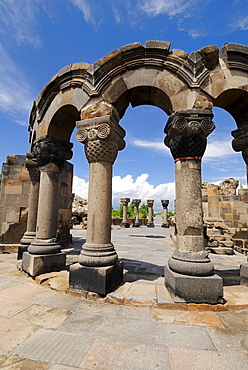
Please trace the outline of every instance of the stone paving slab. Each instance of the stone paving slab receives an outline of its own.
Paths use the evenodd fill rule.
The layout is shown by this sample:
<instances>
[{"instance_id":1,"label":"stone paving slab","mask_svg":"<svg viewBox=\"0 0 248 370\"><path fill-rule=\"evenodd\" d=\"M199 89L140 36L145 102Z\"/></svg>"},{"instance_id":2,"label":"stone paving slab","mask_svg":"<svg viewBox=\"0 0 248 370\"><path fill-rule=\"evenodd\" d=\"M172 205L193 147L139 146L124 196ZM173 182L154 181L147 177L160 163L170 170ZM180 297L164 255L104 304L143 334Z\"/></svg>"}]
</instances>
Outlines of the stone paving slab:
<instances>
[{"instance_id":1,"label":"stone paving slab","mask_svg":"<svg viewBox=\"0 0 248 370\"><path fill-rule=\"evenodd\" d=\"M0 356L0 368L2 368L8 370L34 370L44 370L48 368L49 364L31 360L26 359L22 358L21 357L16 355L12 355L12 356L6 358L5 356Z\"/></svg>"},{"instance_id":2,"label":"stone paving slab","mask_svg":"<svg viewBox=\"0 0 248 370\"><path fill-rule=\"evenodd\" d=\"M248 358L246 354L242 353L238 353L234 351L228 352L207 351L191 350L187 349L169 348L170 370L207 370L212 369L225 370L242 369L247 370Z\"/></svg>"},{"instance_id":3,"label":"stone paving slab","mask_svg":"<svg viewBox=\"0 0 248 370\"><path fill-rule=\"evenodd\" d=\"M1 317L10 318L29 307L33 304L32 303L18 300L19 299L15 300L13 296L13 299L8 299L4 297L0 297L0 315Z\"/></svg>"},{"instance_id":4,"label":"stone paving slab","mask_svg":"<svg viewBox=\"0 0 248 370\"><path fill-rule=\"evenodd\" d=\"M44 306L36 305L32 305L21 312L15 315L14 318L16 321L31 325L34 327L42 327L46 329L55 329L65 320L71 315L71 312L56 308L52 308Z\"/></svg>"},{"instance_id":5,"label":"stone paving slab","mask_svg":"<svg viewBox=\"0 0 248 370\"><path fill-rule=\"evenodd\" d=\"M155 328L154 344L158 344L165 345L171 347L183 348L205 350L217 350L214 343L205 327L189 325L177 324L171 324L160 322L161 323L156 323Z\"/></svg>"},{"instance_id":6,"label":"stone paving slab","mask_svg":"<svg viewBox=\"0 0 248 370\"><path fill-rule=\"evenodd\" d=\"M71 366L79 366L94 340L86 334L75 334L55 331L51 330L40 329L14 349L12 353L28 359L44 362L48 362Z\"/></svg>"},{"instance_id":7,"label":"stone paving slab","mask_svg":"<svg viewBox=\"0 0 248 370\"><path fill-rule=\"evenodd\" d=\"M33 327L22 323L19 323L14 320L6 318L0 317L0 326L1 330L0 341L0 350L4 352L8 352L15 348L18 344L23 342L31 333L33 333L34 329Z\"/></svg>"},{"instance_id":8,"label":"stone paving slab","mask_svg":"<svg viewBox=\"0 0 248 370\"><path fill-rule=\"evenodd\" d=\"M119 370L135 369L136 370L144 370L159 369L163 370L169 368L169 363L168 348L164 346L158 346L151 344L150 345L135 343L130 343L123 341L113 341L113 340L97 338L92 345L84 359L80 365L80 368L86 369Z\"/></svg>"}]
</instances>

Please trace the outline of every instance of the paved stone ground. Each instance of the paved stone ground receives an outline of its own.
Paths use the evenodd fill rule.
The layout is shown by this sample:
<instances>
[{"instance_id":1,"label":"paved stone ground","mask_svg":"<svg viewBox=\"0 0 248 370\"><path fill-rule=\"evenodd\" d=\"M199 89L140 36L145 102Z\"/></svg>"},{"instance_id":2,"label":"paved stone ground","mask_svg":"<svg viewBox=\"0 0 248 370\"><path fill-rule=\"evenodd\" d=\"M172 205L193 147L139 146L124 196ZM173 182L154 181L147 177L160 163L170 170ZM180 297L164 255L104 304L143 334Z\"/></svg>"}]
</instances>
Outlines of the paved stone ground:
<instances>
[{"instance_id":1,"label":"paved stone ground","mask_svg":"<svg viewBox=\"0 0 248 370\"><path fill-rule=\"evenodd\" d=\"M163 266L174 248L168 235L174 230L139 228L113 230L112 238L125 269L124 284L104 299L93 294L86 296L65 292L68 286L68 271L40 276L35 281L16 269L16 254L0 254L0 369L44 369L55 370L90 369L125 369L139 370L170 369L175 370L210 369L231 370L248 369L248 287L239 286L238 267L247 258L243 255L227 256L210 255L218 272L224 276L226 304L218 306L186 304L174 304L163 284ZM86 234L85 230L73 230L74 244L66 250L68 264L75 262Z\"/></svg>"}]
</instances>

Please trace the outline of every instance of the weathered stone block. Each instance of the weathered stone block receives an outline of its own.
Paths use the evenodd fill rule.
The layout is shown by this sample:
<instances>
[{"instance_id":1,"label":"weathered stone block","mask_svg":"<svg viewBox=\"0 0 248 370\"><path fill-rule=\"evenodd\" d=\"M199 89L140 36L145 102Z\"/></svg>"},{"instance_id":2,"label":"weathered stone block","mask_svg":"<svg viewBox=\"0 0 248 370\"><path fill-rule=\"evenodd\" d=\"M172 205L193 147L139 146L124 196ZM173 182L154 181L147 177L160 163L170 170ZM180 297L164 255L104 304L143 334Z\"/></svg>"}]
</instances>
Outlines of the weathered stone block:
<instances>
[{"instance_id":1,"label":"weathered stone block","mask_svg":"<svg viewBox=\"0 0 248 370\"><path fill-rule=\"evenodd\" d=\"M247 263L243 263L240 267L240 284L243 285L248 286L248 261Z\"/></svg>"},{"instance_id":2,"label":"weathered stone block","mask_svg":"<svg viewBox=\"0 0 248 370\"><path fill-rule=\"evenodd\" d=\"M64 270L66 265L66 254L61 252L61 253L50 254L44 255L33 255L27 252L23 253L22 265L22 269L26 272L30 274L32 276L36 276L45 273Z\"/></svg>"},{"instance_id":3,"label":"weathered stone block","mask_svg":"<svg viewBox=\"0 0 248 370\"><path fill-rule=\"evenodd\" d=\"M121 284L123 280L123 263L117 263L113 266L99 267L93 267L83 266L78 263L70 266L69 284L69 288L89 291L104 295L109 293L114 290L117 286Z\"/></svg>"},{"instance_id":4,"label":"weathered stone block","mask_svg":"<svg viewBox=\"0 0 248 370\"><path fill-rule=\"evenodd\" d=\"M223 281L221 277L216 274L209 276L202 277L198 276L191 276L180 274L174 272L165 264L164 275L165 281L165 285L169 290L174 301L175 302L188 302L200 303L217 304L223 296Z\"/></svg>"}]
</instances>

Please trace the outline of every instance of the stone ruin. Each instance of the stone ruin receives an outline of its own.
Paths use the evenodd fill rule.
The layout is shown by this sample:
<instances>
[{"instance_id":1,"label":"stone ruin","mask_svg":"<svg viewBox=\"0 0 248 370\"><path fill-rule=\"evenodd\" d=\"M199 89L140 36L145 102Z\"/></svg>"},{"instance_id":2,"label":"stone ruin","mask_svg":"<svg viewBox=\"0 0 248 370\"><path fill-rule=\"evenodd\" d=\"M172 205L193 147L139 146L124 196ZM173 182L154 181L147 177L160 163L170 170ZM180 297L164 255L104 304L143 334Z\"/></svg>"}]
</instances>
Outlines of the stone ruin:
<instances>
[{"instance_id":1,"label":"stone ruin","mask_svg":"<svg viewBox=\"0 0 248 370\"><path fill-rule=\"evenodd\" d=\"M88 209L88 205L87 201L83 198L77 195L74 195L73 199L72 208L72 225L74 225L79 223L84 227L82 228L87 228L87 219Z\"/></svg>"},{"instance_id":2,"label":"stone ruin","mask_svg":"<svg viewBox=\"0 0 248 370\"><path fill-rule=\"evenodd\" d=\"M218 189L208 190L208 201L202 208L201 161L205 152L208 137L215 128L212 107L224 108L234 119L237 127L232 133L233 138L232 145L235 152L242 152L243 159L248 165L248 47L227 42L220 50L214 45L204 47L189 54L183 50L171 49L171 42L151 40L144 45L138 42L121 47L93 64L80 62L68 65L61 69L42 90L33 105L29 121L30 143L30 167L35 165L40 174L40 181L37 187L31 181L27 229L21 241L29 241L28 247L22 258L22 269L34 277L42 273L65 269L66 259L57 236L58 224L58 199L60 195L59 176L66 162L72 158L71 134L77 126L76 138L84 147L84 151L89 164L89 189L87 227L87 236L76 264L71 265L69 279L70 289L84 290L106 295L123 282L123 268L111 239L112 170L119 151L125 148L125 130L120 124L128 106L153 105L164 111L169 117L164 129L165 135L164 143L169 148L175 164L177 247L164 267L164 282L170 291L175 302L218 303L223 295L223 279L214 272L214 266L205 250L203 210L206 218L225 219L226 224L244 225L247 212L232 215L239 201L234 199L238 195L219 195ZM241 281L248 282L248 261L241 266L240 273ZM219 197L228 197L223 199L220 207Z\"/></svg>"},{"instance_id":3,"label":"stone ruin","mask_svg":"<svg viewBox=\"0 0 248 370\"><path fill-rule=\"evenodd\" d=\"M207 232L207 248L210 252L220 254L234 254L235 250L241 253L248 254L248 243L247 239L248 231L248 189L239 189L237 194L238 181L233 178L230 178L225 180L218 185L204 182L202 185L202 190L203 212L204 222Z\"/></svg>"}]
</instances>

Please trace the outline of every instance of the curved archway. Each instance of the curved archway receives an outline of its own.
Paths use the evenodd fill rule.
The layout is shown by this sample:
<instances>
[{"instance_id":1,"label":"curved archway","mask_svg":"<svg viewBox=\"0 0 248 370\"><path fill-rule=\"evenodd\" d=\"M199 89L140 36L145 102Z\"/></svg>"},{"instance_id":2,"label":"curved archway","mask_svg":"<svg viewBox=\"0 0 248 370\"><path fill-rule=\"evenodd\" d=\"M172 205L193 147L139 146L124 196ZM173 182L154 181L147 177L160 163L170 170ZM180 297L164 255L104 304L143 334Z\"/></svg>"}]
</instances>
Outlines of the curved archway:
<instances>
[{"instance_id":1,"label":"curved archway","mask_svg":"<svg viewBox=\"0 0 248 370\"><path fill-rule=\"evenodd\" d=\"M174 293L189 301L215 303L222 294L222 285L217 275L212 278L213 267L204 250L204 242L201 200L201 159L206 149L207 137L214 129L212 106L219 106L225 109L235 118L238 128L233 134L235 150L242 151L244 159L248 159L247 88L248 84L247 61L248 47L234 44L225 44L220 52L216 46L209 46L188 54L181 50L170 50L170 43L162 41L148 41L145 46L139 43L127 45L111 53L92 65L78 63L67 66L60 71L43 90L33 106L30 122L30 131L38 133L31 137L31 147L38 148L37 153L50 162L48 167L51 172L58 157L69 157L68 141L76 121L78 141L84 144L87 159L90 164L89 210L87 240L81 252L78 265L73 267L71 273L71 286L88 288L91 283L84 285L82 278L89 282L90 276L102 275L101 287L93 288L100 293L104 293L121 282L122 268L117 262L117 255L111 240L111 201L112 167L118 152L125 147L125 130L118 124L129 104L135 106L150 104L159 107L170 116L165 129L166 136L165 143L170 149L175 162L176 171L178 219L177 250L170 260L167 270L167 284L176 285ZM198 296L189 288L178 291L182 279L174 273L188 276L196 276L201 287ZM108 288L102 288L102 282L109 278ZM32 139L36 135L36 142Z\"/></svg>"}]
</instances>

